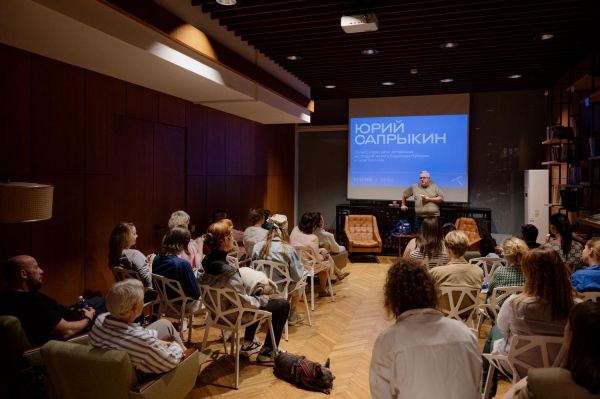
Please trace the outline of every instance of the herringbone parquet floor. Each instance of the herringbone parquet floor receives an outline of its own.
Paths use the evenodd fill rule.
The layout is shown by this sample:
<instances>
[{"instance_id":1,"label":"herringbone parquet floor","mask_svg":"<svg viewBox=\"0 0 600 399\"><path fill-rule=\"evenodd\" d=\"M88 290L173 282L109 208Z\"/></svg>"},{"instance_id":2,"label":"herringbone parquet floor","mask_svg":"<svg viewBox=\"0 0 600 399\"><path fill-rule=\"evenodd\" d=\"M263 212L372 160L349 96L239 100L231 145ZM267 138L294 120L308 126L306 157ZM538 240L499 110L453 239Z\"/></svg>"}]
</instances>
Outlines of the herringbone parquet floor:
<instances>
[{"instance_id":1,"label":"herringbone parquet floor","mask_svg":"<svg viewBox=\"0 0 600 399\"><path fill-rule=\"evenodd\" d=\"M385 263L396 258L380 258L382 263L358 264L348 264L346 269L352 273L343 282L333 285L336 295L334 303L329 298L319 299L312 315L313 327L308 326L307 321L297 326L289 327L289 341L281 340L280 349L305 356L312 360L323 362L328 356L331 360L331 367L335 377L334 386L330 397L335 398L370 398L368 378L369 366L373 344L379 332L392 323L383 310L383 286L389 265ZM274 377L271 364L266 365L240 358L240 390L232 389L235 381L235 367L233 357L224 355L222 342L218 339L220 332L212 329L209 336L209 348L214 351L212 356L203 363L195 387L189 395L188 399L217 397L240 398L271 398L275 399L314 398L322 398L325 394L298 389L296 386ZM204 326L194 324L192 342L200 346L204 332ZM497 398L508 388L502 382Z\"/></svg>"}]
</instances>

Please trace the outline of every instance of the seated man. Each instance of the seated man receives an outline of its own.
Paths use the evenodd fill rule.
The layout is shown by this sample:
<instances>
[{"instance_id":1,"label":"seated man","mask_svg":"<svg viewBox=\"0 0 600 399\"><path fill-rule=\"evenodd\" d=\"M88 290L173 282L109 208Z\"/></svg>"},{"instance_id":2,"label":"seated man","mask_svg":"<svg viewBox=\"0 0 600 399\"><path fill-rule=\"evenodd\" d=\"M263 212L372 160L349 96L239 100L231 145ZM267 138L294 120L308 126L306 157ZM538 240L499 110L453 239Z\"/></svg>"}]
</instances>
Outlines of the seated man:
<instances>
[{"instance_id":1,"label":"seated man","mask_svg":"<svg viewBox=\"0 0 600 399\"><path fill-rule=\"evenodd\" d=\"M95 309L91 307L80 311L71 310L38 291L42 286L44 272L33 257L25 255L19 255L9 259L3 264L3 269L7 287L0 295L0 315L11 315L17 317L26 333L30 342L34 346L41 346L50 339L67 340L78 334L86 331L90 325L95 314ZM98 301L99 307L103 307L102 301Z\"/></svg>"},{"instance_id":2,"label":"seated man","mask_svg":"<svg viewBox=\"0 0 600 399\"><path fill-rule=\"evenodd\" d=\"M600 291L600 238L594 237L587 241L582 254L582 260L588 266L584 268L576 270L571 276L571 282L576 291L581 292Z\"/></svg>"},{"instance_id":3,"label":"seated man","mask_svg":"<svg viewBox=\"0 0 600 399\"><path fill-rule=\"evenodd\" d=\"M89 334L91 345L99 348L125 350L129 354L132 364L138 372L145 374L155 374L167 372L176 367L182 358L185 347L173 325L167 319L161 319L151 324L146 329L133 321L142 313L143 306L144 290L143 285L139 280L127 279L113 285L106 296L106 305L109 312L99 316Z\"/></svg>"}]
</instances>

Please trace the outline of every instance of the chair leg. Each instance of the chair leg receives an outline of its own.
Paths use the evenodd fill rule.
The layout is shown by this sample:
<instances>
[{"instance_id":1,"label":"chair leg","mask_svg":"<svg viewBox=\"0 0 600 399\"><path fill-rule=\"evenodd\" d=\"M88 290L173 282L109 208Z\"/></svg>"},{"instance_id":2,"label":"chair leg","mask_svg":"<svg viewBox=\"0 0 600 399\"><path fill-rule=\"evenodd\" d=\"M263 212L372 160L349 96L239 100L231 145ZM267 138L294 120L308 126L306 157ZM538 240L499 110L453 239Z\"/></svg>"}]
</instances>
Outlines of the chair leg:
<instances>
[{"instance_id":1,"label":"chair leg","mask_svg":"<svg viewBox=\"0 0 600 399\"><path fill-rule=\"evenodd\" d=\"M193 318L193 314L190 313L189 317L188 318L188 342L191 343L192 333Z\"/></svg>"},{"instance_id":2,"label":"chair leg","mask_svg":"<svg viewBox=\"0 0 600 399\"><path fill-rule=\"evenodd\" d=\"M485 388L483 396L483 399L488 399L490 398L491 388L495 371L496 368L492 362L489 362L489 367L487 376L486 381Z\"/></svg>"},{"instance_id":3,"label":"chair leg","mask_svg":"<svg viewBox=\"0 0 600 399\"><path fill-rule=\"evenodd\" d=\"M312 325L311 315L305 291L303 291L303 295L304 299L305 308L308 319L309 326L313 326Z\"/></svg>"},{"instance_id":4,"label":"chair leg","mask_svg":"<svg viewBox=\"0 0 600 399\"><path fill-rule=\"evenodd\" d=\"M332 286L331 279L328 273L328 284L331 296L332 301L335 301L334 294Z\"/></svg>"},{"instance_id":5,"label":"chair leg","mask_svg":"<svg viewBox=\"0 0 600 399\"><path fill-rule=\"evenodd\" d=\"M278 346L275 339L274 328L273 330L272 320L270 316L267 320L269 326L269 330L273 346L274 355L275 354L277 354L278 350Z\"/></svg>"},{"instance_id":6,"label":"chair leg","mask_svg":"<svg viewBox=\"0 0 600 399\"><path fill-rule=\"evenodd\" d=\"M312 271L310 276L311 278L311 309L313 312L315 308L314 301L314 271Z\"/></svg>"},{"instance_id":7,"label":"chair leg","mask_svg":"<svg viewBox=\"0 0 600 399\"><path fill-rule=\"evenodd\" d=\"M235 389L239 389L239 362L240 352L239 335L239 331L237 331L233 334L234 340L236 342L232 342L232 351L235 350L235 364L236 374Z\"/></svg>"},{"instance_id":8,"label":"chair leg","mask_svg":"<svg viewBox=\"0 0 600 399\"><path fill-rule=\"evenodd\" d=\"M221 335L224 347L224 353L227 354L227 345L225 335L225 330L221 329ZM231 339L233 339L231 335L230 338Z\"/></svg>"},{"instance_id":9,"label":"chair leg","mask_svg":"<svg viewBox=\"0 0 600 399\"><path fill-rule=\"evenodd\" d=\"M202 344L202 350L205 350L207 345L209 332L210 326L207 318L207 323L206 321L204 336Z\"/></svg>"}]
</instances>

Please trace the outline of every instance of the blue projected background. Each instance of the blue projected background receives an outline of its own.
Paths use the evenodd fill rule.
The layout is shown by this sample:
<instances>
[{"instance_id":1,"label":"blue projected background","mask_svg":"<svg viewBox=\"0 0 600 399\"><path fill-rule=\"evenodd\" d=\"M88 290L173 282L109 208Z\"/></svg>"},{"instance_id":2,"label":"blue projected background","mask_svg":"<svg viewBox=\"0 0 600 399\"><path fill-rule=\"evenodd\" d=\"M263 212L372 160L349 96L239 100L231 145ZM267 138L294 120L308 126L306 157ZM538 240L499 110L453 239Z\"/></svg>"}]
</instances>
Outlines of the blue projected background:
<instances>
[{"instance_id":1,"label":"blue projected background","mask_svg":"<svg viewBox=\"0 0 600 399\"><path fill-rule=\"evenodd\" d=\"M468 114L455 114L451 115L409 116L350 118L349 151L349 199L354 187L361 193L366 192L359 187L383 187L396 188L395 193L418 181L418 175L421 170L428 170L431 174L432 180L443 189L465 191L455 199L467 201L468 151ZM376 199L393 199L391 198L372 198ZM361 197L370 198L369 194Z\"/></svg>"}]
</instances>

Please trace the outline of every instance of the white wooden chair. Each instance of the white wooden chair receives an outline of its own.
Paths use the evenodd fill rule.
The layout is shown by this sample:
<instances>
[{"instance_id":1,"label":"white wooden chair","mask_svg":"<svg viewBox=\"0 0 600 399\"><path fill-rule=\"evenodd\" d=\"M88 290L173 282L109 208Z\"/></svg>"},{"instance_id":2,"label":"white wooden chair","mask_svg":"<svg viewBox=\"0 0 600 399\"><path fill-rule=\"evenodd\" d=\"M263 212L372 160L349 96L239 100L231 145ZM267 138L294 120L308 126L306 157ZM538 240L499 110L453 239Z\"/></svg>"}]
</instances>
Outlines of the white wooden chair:
<instances>
[{"instance_id":1,"label":"white wooden chair","mask_svg":"<svg viewBox=\"0 0 600 399\"><path fill-rule=\"evenodd\" d=\"M489 285L492 276L494 271L500 266L508 266L507 260L502 258L482 257L477 257L469 260L469 264L475 265L479 267L484 271L483 285ZM482 289L482 292L487 293L487 289Z\"/></svg>"},{"instance_id":2,"label":"white wooden chair","mask_svg":"<svg viewBox=\"0 0 600 399\"><path fill-rule=\"evenodd\" d=\"M600 302L600 291L589 291L587 292L579 292L578 291L577 296L582 298L585 302L586 301Z\"/></svg>"},{"instance_id":3,"label":"white wooden chair","mask_svg":"<svg viewBox=\"0 0 600 399\"><path fill-rule=\"evenodd\" d=\"M563 337L551 336L525 336L513 335L511 341L511 346L508 355L502 354L483 354L490 364L485 386L483 398L488 399L490 395L491 388L494 372L497 369L505 375L515 383L527 375L527 371L531 368L535 368L556 367L561 366L566 358L568 348L563 345Z\"/></svg>"},{"instance_id":4,"label":"white wooden chair","mask_svg":"<svg viewBox=\"0 0 600 399\"><path fill-rule=\"evenodd\" d=\"M309 326L312 326L311 314L306 296L306 279L310 273L306 270L302 278L298 282L294 282L289 273L288 266L282 263L266 260L256 260L251 263L250 267L258 271L264 272L266 276L277 285L278 291L283 299L289 300L290 296L297 292L301 295L304 300L305 308ZM288 339L288 324L286 320L284 331L284 337L287 342Z\"/></svg>"},{"instance_id":5,"label":"white wooden chair","mask_svg":"<svg viewBox=\"0 0 600 399\"><path fill-rule=\"evenodd\" d=\"M500 310L501 304L511 295L523 292L524 286L505 286L503 287L495 287L492 292L490 303L484 303L480 304L477 310L477 324L476 328L479 333L481 326L486 319L489 319L493 326Z\"/></svg>"},{"instance_id":6,"label":"white wooden chair","mask_svg":"<svg viewBox=\"0 0 600 399\"><path fill-rule=\"evenodd\" d=\"M202 299L205 306L208 311L207 314L204 338L202 345L202 350L205 350L208 340L209 330L211 327L230 332L232 333L231 348L232 355L235 357L235 365L236 373L235 388L239 389L239 372L240 338L239 331L253 324L265 320L268 324L270 336L274 347L273 350L277 352L277 347L272 322L272 315L269 311L245 307L242 302L236 291L230 288L214 288L208 285L201 285ZM227 348L225 338L223 333L223 342L225 349L225 353L227 353Z\"/></svg>"},{"instance_id":7,"label":"white wooden chair","mask_svg":"<svg viewBox=\"0 0 600 399\"><path fill-rule=\"evenodd\" d=\"M305 268L309 273L311 288L311 310L315 310L314 299L314 279L315 275L322 271L327 271L327 279L332 301L335 301L330 275L330 266L323 262L318 261L318 256L312 248L305 246L298 246L294 246Z\"/></svg>"},{"instance_id":8,"label":"white wooden chair","mask_svg":"<svg viewBox=\"0 0 600 399\"><path fill-rule=\"evenodd\" d=\"M441 304L440 309L446 317L454 319L463 322L472 329L474 329L474 318L478 305L480 289L467 286L440 286L440 294L439 299Z\"/></svg>"},{"instance_id":9,"label":"white wooden chair","mask_svg":"<svg viewBox=\"0 0 600 399\"><path fill-rule=\"evenodd\" d=\"M188 329L188 341L191 342L193 316L202 307L196 306L196 300L190 297L186 296L179 281L152 273L153 287L158 291L160 300L159 314L171 317L178 319L179 325L179 332L182 339L184 339L183 335L184 327L184 321L187 321Z\"/></svg>"}]
</instances>

